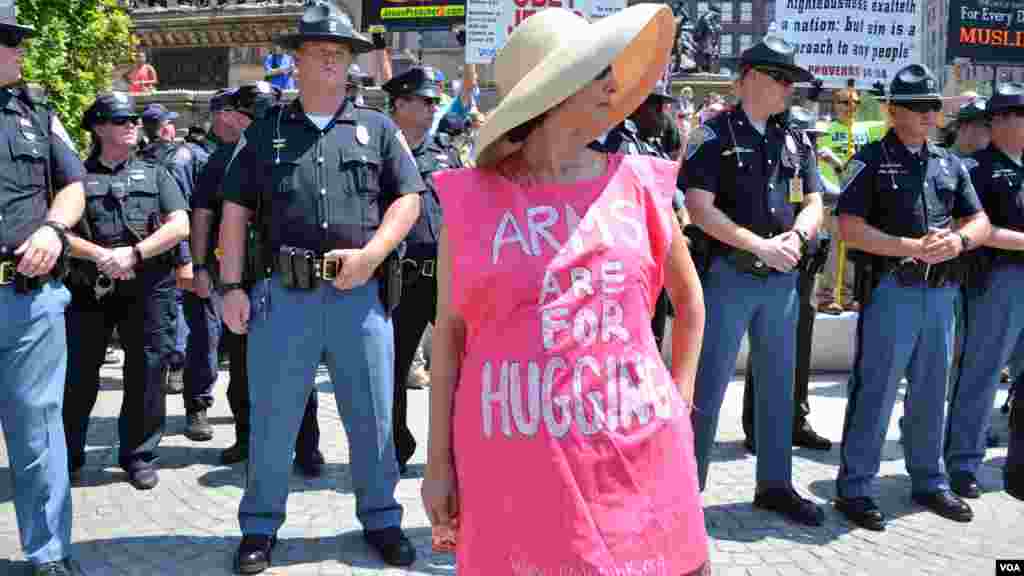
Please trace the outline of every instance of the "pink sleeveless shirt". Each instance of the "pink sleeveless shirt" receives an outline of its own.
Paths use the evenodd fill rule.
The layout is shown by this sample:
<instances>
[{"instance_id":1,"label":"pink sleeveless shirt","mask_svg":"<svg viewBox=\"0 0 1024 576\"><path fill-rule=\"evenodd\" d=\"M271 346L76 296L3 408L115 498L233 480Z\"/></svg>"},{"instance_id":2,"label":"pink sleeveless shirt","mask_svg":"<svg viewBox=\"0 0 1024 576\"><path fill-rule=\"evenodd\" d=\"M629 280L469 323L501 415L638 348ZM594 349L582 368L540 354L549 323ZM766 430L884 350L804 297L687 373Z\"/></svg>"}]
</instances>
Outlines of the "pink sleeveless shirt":
<instances>
[{"instance_id":1,"label":"pink sleeveless shirt","mask_svg":"<svg viewBox=\"0 0 1024 576\"><path fill-rule=\"evenodd\" d=\"M699 492L688 411L658 353L650 325L672 236L676 164L649 157L615 155L604 177L581 183L523 188L494 171L463 169L434 175L442 203L452 266L450 289L454 312L466 322L466 338L453 410L453 445L460 498L457 567L460 574L555 576L678 576L699 568L707 559L707 540Z\"/></svg>"}]
</instances>

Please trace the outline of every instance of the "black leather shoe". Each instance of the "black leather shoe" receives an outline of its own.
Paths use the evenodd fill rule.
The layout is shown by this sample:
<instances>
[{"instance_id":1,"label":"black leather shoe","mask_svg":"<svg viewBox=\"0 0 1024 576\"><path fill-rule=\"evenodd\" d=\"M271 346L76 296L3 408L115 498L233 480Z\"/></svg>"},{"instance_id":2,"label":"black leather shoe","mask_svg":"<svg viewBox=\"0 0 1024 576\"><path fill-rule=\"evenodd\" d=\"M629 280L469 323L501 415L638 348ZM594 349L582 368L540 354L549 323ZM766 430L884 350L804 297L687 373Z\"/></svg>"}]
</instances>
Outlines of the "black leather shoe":
<instances>
[{"instance_id":1,"label":"black leather shoe","mask_svg":"<svg viewBox=\"0 0 1024 576\"><path fill-rule=\"evenodd\" d=\"M214 431L208 419L206 410L202 409L195 412L187 413L187 423L183 434L189 439L196 442L205 442L213 439Z\"/></svg>"},{"instance_id":2,"label":"black leather shoe","mask_svg":"<svg viewBox=\"0 0 1024 576\"><path fill-rule=\"evenodd\" d=\"M129 472L129 482L136 490L150 490L157 486L159 482L159 478L154 467L142 467Z\"/></svg>"},{"instance_id":3,"label":"black leather shoe","mask_svg":"<svg viewBox=\"0 0 1024 576\"><path fill-rule=\"evenodd\" d=\"M222 464L229 465L247 460L248 454L248 445L237 442L236 443L222 452L220 457L220 461Z\"/></svg>"},{"instance_id":4,"label":"black leather shoe","mask_svg":"<svg viewBox=\"0 0 1024 576\"><path fill-rule=\"evenodd\" d=\"M82 479L82 467L75 467L69 469L69 481L72 486L76 486L80 484Z\"/></svg>"},{"instance_id":5,"label":"black leather shoe","mask_svg":"<svg viewBox=\"0 0 1024 576\"><path fill-rule=\"evenodd\" d=\"M950 475L950 483L952 491L957 495L963 498L974 499L980 498L981 494L977 480L974 474L967 472L957 472Z\"/></svg>"},{"instance_id":6,"label":"black leather shoe","mask_svg":"<svg viewBox=\"0 0 1024 576\"><path fill-rule=\"evenodd\" d=\"M417 444L411 433L407 432L396 444L396 458L398 463L400 474L405 474L408 469L408 463L412 458L415 453Z\"/></svg>"},{"instance_id":7,"label":"black leather shoe","mask_svg":"<svg viewBox=\"0 0 1024 576\"><path fill-rule=\"evenodd\" d=\"M857 497L855 498L837 498L834 503L835 508L847 517L847 519L858 526L873 531L885 531L886 520L883 514L871 497Z\"/></svg>"},{"instance_id":8,"label":"black leather shoe","mask_svg":"<svg viewBox=\"0 0 1024 576\"><path fill-rule=\"evenodd\" d=\"M299 470L301 474L307 478L320 478L323 474L323 469L325 462L323 455L318 449L312 455L301 457L296 457L295 462L295 467Z\"/></svg>"},{"instance_id":9,"label":"black leather shoe","mask_svg":"<svg viewBox=\"0 0 1024 576\"><path fill-rule=\"evenodd\" d=\"M236 563L236 571L241 574L257 574L262 572L270 566L272 550L277 540L276 536L264 535L243 535L242 539L237 552Z\"/></svg>"},{"instance_id":10,"label":"black leather shoe","mask_svg":"<svg viewBox=\"0 0 1024 576\"><path fill-rule=\"evenodd\" d=\"M399 527L391 527L379 530L364 531L364 538L367 542L381 557L386 564L393 566L410 566L416 561L416 550L410 541Z\"/></svg>"},{"instance_id":11,"label":"black leather shoe","mask_svg":"<svg viewBox=\"0 0 1024 576\"><path fill-rule=\"evenodd\" d=\"M822 509L809 500L802 497L791 488L775 488L756 493L753 504L756 507L777 512L795 522L810 526L821 526L824 520L824 513Z\"/></svg>"},{"instance_id":12,"label":"black leather shoe","mask_svg":"<svg viewBox=\"0 0 1024 576\"><path fill-rule=\"evenodd\" d=\"M1019 500L1024 501L1024 477L1016 474L1008 474L1004 472L1004 488L1007 494Z\"/></svg>"},{"instance_id":13,"label":"black leather shoe","mask_svg":"<svg viewBox=\"0 0 1024 576\"><path fill-rule=\"evenodd\" d=\"M912 494L912 500L917 503L929 509L935 513L945 518L959 522L970 522L973 518L973 513L970 507L950 490L940 490L939 492Z\"/></svg>"},{"instance_id":14,"label":"black leather shoe","mask_svg":"<svg viewBox=\"0 0 1024 576\"><path fill-rule=\"evenodd\" d=\"M32 572L32 576L78 576L80 573L74 566L70 559L43 563L35 565Z\"/></svg>"},{"instance_id":15,"label":"black leather shoe","mask_svg":"<svg viewBox=\"0 0 1024 576\"><path fill-rule=\"evenodd\" d=\"M829 439L825 438L814 431L806 421L794 431L793 438L793 446L815 450L826 451L831 451L832 443Z\"/></svg>"}]
</instances>

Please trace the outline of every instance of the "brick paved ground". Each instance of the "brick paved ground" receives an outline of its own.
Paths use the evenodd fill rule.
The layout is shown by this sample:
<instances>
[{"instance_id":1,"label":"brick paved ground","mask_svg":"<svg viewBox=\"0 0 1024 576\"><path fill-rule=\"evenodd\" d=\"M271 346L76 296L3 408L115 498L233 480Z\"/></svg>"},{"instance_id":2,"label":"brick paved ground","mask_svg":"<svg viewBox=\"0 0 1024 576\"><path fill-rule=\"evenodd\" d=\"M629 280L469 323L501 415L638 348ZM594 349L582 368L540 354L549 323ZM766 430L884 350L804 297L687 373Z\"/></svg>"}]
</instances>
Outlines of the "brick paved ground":
<instances>
[{"instance_id":1,"label":"brick paved ground","mask_svg":"<svg viewBox=\"0 0 1024 576\"><path fill-rule=\"evenodd\" d=\"M798 449L794 455L794 476L799 490L826 506L827 526L812 530L788 524L775 515L752 509L754 458L743 452L739 422L741 387L737 382L729 388L709 490L705 495L707 524L711 538L715 575L880 574L986 575L994 573L994 558L1024 558L1024 505L1001 492L1000 468L1006 448L990 449L980 480L986 493L972 504L977 518L970 525L957 524L940 518L912 504L896 428L901 406L894 413L879 480L880 503L893 520L884 534L850 528L827 502L834 496L834 477L838 464L838 449L826 455ZM244 483L244 467L218 465L219 451L233 443L233 430L224 395L227 375L222 371L211 416L217 433L210 443L192 443L181 435L185 411L180 395L168 398L168 432L161 447L160 485L151 492L135 492L116 467L116 420L121 398L119 368L108 366L90 432L88 460L82 485L73 489L75 550L86 575L176 575L193 576L230 574L232 555L239 538L236 514ZM408 572L384 567L363 544L355 518L346 443L326 374L320 373L322 446L328 462L326 477L312 482L293 476L288 514L269 575L454 574L453 557L430 553L428 523L418 497L424 442L397 493L406 510L405 525L420 551L420 560ZM820 432L837 442L840 436L845 402L845 375L816 377L812 389L812 422ZM10 480L6 470L0 471L0 575L21 574L26 568L19 551ZM420 439L426 434L426 391L411 392L412 427ZM0 441L0 468L8 468L6 446ZM996 425L1005 439L1006 417L997 414Z\"/></svg>"}]
</instances>

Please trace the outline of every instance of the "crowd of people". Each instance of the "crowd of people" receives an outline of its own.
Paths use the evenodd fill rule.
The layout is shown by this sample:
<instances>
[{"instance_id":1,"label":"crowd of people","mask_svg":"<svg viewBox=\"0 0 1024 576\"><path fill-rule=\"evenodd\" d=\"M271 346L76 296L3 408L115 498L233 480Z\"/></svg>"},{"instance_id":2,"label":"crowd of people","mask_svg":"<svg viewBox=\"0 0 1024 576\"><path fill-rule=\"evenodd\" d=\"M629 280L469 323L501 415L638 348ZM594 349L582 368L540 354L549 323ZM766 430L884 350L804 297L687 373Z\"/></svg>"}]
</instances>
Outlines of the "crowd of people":
<instances>
[{"instance_id":1,"label":"crowd of people","mask_svg":"<svg viewBox=\"0 0 1024 576\"><path fill-rule=\"evenodd\" d=\"M85 464L87 431L107 347L115 328L125 354L118 464L138 491L156 488L169 371L181 367L189 439L203 443L214 436L208 418L222 347L230 361L229 401L237 441L220 456L224 464L248 461L235 570L246 575L266 571L286 517L289 474L322 475L314 370L326 363L349 444L357 515L367 544L390 566L409 566L417 559L394 490L418 444L407 423L407 384L429 325L430 432L421 495L439 544L454 545L460 573L709 575L708 546L700 494L708 484L719 413L744 334L751 342L743 417L748 449L758 455L753 505L804 525L821 526L825 512L793 486L792 447L833 448L806 420L816 278L840 240L854 265L858 326L834 505L856 527L885 530L873 483L901 378L907 379L903 441L913 501L943 517L968 523L1000 373L1024 340L1024 309L1014 301L1023 281L1024 213L1018 196L1024 177L1024 86L1008 82L962 109L952 151L928 141L943 108L935 77L920 64L900 69L883 96L891 122L884 135L858 143L844 159L821 142L828 124L792 101L796 84L814 84L788 43L772 35L743 52L731 97L710 96L698 110L689 91L677 100L664 80L676 27L669 7L638 4L593 23L563 8L541 11L517 27L493 63L500 101L483 117L474 67L467 65L457 85L429 66L415 65L394 76L384 35L362 36L337 5L308 4L296 30L279 36L266 64L267 80L221 90L210 100L211 131L177 144L176 114L156 103L138 112L130 93L100 93L81 119L93 142L83 162L43 97L20 82L20 44L35 31L11 18L0 21L0 131L10 144L0 181L0 312L8 321L0 339L0 411L10 459L22 547L37 576L72 574L70 490ZM1013 411L1005 491L1024 500L1024 417ZM371 108L360 97L369 77L389 96L386 110ZM352 61L369 53L373 72L365 76ZM834 102L853 108L853 91L835 91ZM281 99L296 79L297 98Z\"/></svg>"}]
</instances>

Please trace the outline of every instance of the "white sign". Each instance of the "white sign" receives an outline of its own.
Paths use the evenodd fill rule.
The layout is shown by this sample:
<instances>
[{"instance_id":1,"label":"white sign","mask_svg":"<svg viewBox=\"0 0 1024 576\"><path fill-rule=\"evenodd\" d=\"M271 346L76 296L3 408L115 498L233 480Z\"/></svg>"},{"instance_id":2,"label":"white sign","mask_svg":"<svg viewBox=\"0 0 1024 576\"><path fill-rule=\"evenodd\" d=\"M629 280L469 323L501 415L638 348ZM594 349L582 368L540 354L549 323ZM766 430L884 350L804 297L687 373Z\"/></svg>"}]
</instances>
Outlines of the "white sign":
<instances>
[{"instance_id":1,"label":"white sign","mask_svg":"<svg viewBox=\"0 0 1024 576\"><path fill-rule=\"evenodd\" d=\"M497 52L506 42L509 35L516 26L532 15L547 8L558 7L570 10L593 21L615 13L626 7L626 0L466 0L466 63L487 64L492 62Z\"/></svg>"},{"instance_id":2,"label":"white sign","mask_svg":"<svg viewBox=\"0 0 1024 576\"><path fill-rule=\"evenodd\" d=\"M796 63L824 81L825 86L834 87L845 86L848 79L854 79L858 88L867 89L881 81L887 88L896 72L908 65L921 62L920 44L921 0L779 0L776 4L776 17L778 21L778 33L797 48Z\"/></svg>"}]
</instances>

